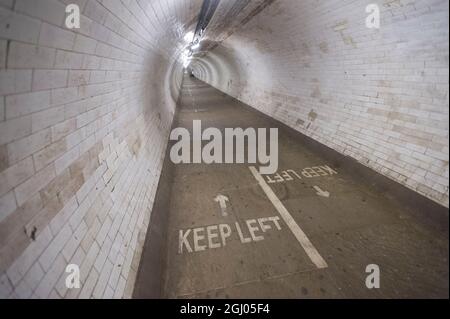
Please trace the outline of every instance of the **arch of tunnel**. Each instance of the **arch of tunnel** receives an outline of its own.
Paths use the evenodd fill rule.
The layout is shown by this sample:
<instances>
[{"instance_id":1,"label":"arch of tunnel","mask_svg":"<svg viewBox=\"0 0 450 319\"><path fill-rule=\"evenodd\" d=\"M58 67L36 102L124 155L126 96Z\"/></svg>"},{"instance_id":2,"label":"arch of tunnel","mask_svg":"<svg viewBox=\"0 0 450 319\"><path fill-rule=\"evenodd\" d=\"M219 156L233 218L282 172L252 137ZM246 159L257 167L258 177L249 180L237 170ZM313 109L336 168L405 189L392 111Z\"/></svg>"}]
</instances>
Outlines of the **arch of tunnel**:
<instances>
[{"instance_id":1,"label":"arch of tunnel","mask_svg":"<svg viewBox=\"0 0 450 319\"><path fill-rule=\"evenodd\" d=\"M0 298L71 298L192 297L448 297L449 113L448 74L448 1L410 0L331 1L327 0L235 0L229 1L173 0L0 0ZM280 139L279 173L256 180L246 165L174 165L169 158L171 128L178 126L190 127L197 118L207 127L278 127ZM203 7L210 5L215 9L201 33L201 43L186 64L184 53L197 33ZM364 283L367 264L379 264L383 279L381 289L368 290ZM81 11L80 28L72 30L65 26L67 4L76 3ZM81 288L72 289L66 285L68 264L79 265ZM366 6L376 2L380 11L380 28L368 28ZM309 239L327 267L320 267L298 236L298 228ZM223 217L214 196L221 194L227 198L228 217ZM286 212L296 226L286 222Z\"/></svg>"}]
</instances>

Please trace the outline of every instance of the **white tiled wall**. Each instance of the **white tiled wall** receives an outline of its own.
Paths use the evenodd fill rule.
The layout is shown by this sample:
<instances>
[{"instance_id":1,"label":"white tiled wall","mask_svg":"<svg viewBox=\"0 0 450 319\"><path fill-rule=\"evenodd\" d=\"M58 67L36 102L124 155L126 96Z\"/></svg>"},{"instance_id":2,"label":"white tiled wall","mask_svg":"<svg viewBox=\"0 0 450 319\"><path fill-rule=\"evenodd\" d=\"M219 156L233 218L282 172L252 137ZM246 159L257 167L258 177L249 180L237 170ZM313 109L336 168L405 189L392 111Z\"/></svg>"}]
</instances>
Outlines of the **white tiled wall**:
<instances>
[{"instance_id":1,"label":"white tiled wall","mask_svg":"<svg viewBox=\"0 0 450 319\"><path fill-rule=\"evenodd\" d=\"M278 0L233 34L213 51L192 64L197 76L216 87L322 143L344 154L447 207L449 203L449 108L448 79L449 73L448 0L301 0ZM366 24L366 4L378 3L381 14L381 29L367 29Z\"/></svg>"},{"instance_id":2,"label":"white tiled wall","mask_svg":"<svg viewBox=\"0 0 450 319\"><path fill-rule=\"evenodd\" d=\"M172 74L181 70L175 59L182 44L180 40L200 9L201 1L174 0L164 1L129 0L0 0L0 298L81 298L130 297L157 186L181 77ZM78 3L82 13L80 29L69 30L65 26L65 8L67 3ZM65 268L70 262L80 265L82 289L67 289ZM178 21L178 25L171 24L172 19Z\"/></svg>"}]
</instances>

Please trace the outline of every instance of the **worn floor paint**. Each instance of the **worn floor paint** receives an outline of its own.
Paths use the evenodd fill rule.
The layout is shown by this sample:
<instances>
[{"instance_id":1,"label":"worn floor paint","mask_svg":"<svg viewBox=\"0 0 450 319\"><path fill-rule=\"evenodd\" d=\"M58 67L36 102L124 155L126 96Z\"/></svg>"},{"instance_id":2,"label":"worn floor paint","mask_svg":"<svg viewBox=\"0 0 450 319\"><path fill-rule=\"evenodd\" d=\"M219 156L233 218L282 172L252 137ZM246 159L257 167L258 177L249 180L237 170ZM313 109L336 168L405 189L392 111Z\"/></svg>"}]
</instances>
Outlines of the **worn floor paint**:
<instances>
[{"instance_id":1,"label":"worn floor paint","mask_svg":"<svg viewBox=\"0 0 450 319\"><path fill-rule=\"evenodd\" d=\"M335 167L280 129L279 173L264 178L270 190L292 219L312 246L305 249L309 244L302 244L280 213L247 165L235 164L206 165L202 164L176 165L170 201L167 254L163 282L163 297L179 298L383 298L448 297L448 231L438 231L420 222L395 200L387 198L370 184L355 180L350 173ZM202 120L202 127L216 127L222 130L226 127L277 127L277 123L265 117L200 81L186 77L183 88L178 114L178 126L192 128L192 120ZM365 269L368 264L377 264L381 271L381 288L369 290L365 284L366 276ZM184 250L180 254L180 232L191 230L186 238L192 246L192 252ZM280 229L271 220L277 216ZM199 250L194 249L195 241Z\"/></svg>"}]
</instances>

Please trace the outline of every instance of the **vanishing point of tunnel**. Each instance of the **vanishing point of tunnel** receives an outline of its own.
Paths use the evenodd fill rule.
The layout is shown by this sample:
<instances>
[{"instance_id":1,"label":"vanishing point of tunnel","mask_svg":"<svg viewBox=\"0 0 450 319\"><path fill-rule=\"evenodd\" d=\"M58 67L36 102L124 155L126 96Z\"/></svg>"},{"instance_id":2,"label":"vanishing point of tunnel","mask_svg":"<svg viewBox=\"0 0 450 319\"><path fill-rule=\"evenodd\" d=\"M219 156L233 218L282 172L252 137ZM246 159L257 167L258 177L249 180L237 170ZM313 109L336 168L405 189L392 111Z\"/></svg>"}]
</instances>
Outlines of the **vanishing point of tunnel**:
<instances>
[{"instance_id":1,"label":"vanishing point of tunnel","mask_svg":"<svg viewBox=\"0 0 450 319\"><path fill-rule=\"evenodd\" d=\"M169 298L194 299L285 299L449 298L449 242L448 219L449 195L449 1L432 0L0 0L0 299L50 298L55 299Z\"/></svg>"}]
</instances>

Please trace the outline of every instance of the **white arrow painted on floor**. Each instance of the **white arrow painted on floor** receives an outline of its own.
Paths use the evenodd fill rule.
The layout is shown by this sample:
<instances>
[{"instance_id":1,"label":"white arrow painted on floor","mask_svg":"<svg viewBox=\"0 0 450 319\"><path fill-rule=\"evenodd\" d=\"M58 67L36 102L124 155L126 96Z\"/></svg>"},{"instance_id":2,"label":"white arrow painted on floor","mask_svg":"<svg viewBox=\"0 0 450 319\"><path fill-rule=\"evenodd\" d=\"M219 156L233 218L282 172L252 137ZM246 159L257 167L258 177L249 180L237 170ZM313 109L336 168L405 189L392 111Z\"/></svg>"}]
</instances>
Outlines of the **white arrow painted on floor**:
<instances>
[{"instance_id":1,"label":"white arrow painted on floor","mask_svg":"<svg viewBox=\"0 0 450 319\"><path fill-rule=\"evenodd\" d=\"M314 186L314 190L315 189L317 193L316 194L320 196L328 198L329 196L330 198L330 193L327 191L323 191L320 187L316 186Z\"/></svg>"},{"instance_id":2,"label":"white arrow painted on floor","mask_svg":"<svg viewBox=\"0 0 450 319\"><path fill-rule=\"evenodd\" d=\"M224 217L228 216L227 211L227 206L226 202L230 201L228 200L230 199L226 196L219 194L215 199L216 202L219 203L222 214L223 218Z\"/></svg>"}]
</instances>

